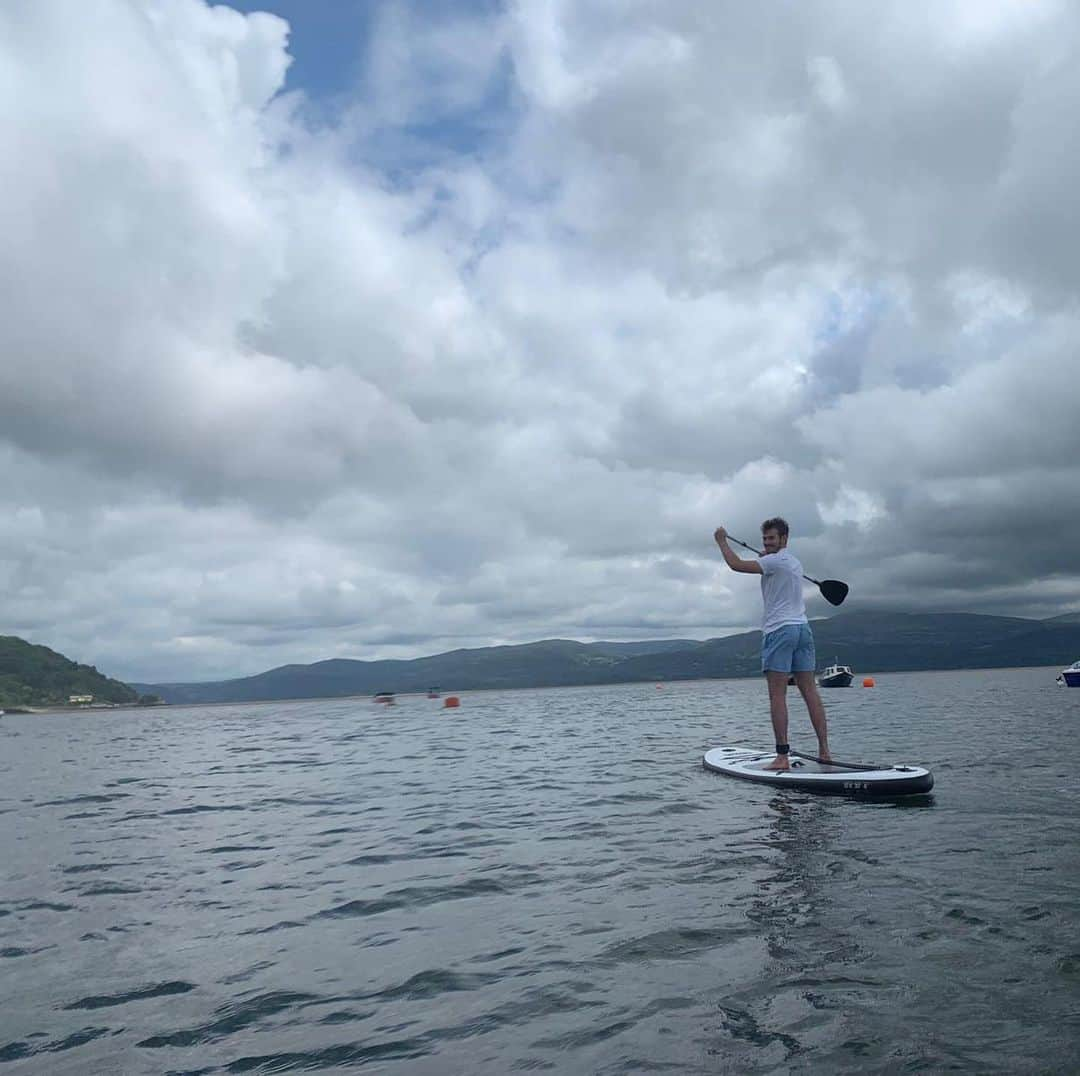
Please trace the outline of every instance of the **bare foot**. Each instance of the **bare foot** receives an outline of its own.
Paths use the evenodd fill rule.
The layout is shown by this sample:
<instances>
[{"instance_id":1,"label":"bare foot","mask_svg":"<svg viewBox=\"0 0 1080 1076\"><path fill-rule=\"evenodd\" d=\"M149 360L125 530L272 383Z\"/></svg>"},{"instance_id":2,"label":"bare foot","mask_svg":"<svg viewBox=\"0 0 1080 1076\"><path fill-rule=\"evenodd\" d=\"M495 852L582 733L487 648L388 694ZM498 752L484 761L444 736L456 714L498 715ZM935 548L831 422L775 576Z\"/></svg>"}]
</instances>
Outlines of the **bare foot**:
<instances>
[{"instance_id":1,"label":"bare foot","mask_svg":"<svg viewBox=\"0 0 1080 1076\"><path fill-rule=\"evenodd\" d=\"M787 756L777 756L772 763L763 768L768 771L786 771L790 769L790 763Z\"/></svg>"},{"instance_id":2,"label":"bare foot","mask_svg":"<svg viewBox=\"0 0 1080 1076\"><path fill-rule=\"evenodd\" d=\"M819 748L819 752L818 756L821 761L826 762L832 762L831 753L827 747L823 749Z\"/></svg>"}]
</instances>

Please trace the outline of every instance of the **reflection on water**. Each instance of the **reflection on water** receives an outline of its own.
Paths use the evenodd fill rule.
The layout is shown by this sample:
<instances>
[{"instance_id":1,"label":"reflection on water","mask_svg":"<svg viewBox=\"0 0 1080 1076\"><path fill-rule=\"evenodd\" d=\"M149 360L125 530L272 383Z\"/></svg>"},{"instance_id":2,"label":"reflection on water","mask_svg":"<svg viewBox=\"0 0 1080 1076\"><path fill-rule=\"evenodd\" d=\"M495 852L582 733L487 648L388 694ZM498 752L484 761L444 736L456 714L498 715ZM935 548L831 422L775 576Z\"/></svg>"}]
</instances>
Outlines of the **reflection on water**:
<instances>
[{"instance_id":1,"label":"reflection on water","mask_svg":"<svg viewBox=\"0 0 1080 1076\"><path fill-rule=\"evenodd\" d=\"M0 725L0 977L0 1068L9 1073L381 1071L441 1074L543 1069L562 1072L1060 1072L1080 1070L1080 948L1077 944L1076 782L1057 744L1068 701L1030 670L881 677L874 692L850 692L829 709L838 752L930 764L939 782L932 796L868 803L769 790L703 770L701 753L720 742L759 742L768 722L761 685L748 681L468 695L453 715L423 697L400 697L392 713L363 700L14 719ZM971 766L970 742L989 738L985 693L1027 733L1026 753Z\"/></svg>"}]
</instances>

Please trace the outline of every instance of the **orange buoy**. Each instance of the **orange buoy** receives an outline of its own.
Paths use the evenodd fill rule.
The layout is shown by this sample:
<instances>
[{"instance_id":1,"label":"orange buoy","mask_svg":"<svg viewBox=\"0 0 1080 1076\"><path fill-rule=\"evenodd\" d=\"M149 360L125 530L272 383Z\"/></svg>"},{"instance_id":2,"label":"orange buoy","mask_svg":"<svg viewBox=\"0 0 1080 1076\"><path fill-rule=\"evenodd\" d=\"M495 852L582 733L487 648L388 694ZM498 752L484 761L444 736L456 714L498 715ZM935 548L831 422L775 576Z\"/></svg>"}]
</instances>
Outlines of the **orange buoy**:
<instances>
[{"instance_id":1,"label":"orange buoy","mask_svg":"<svg viewBox=\"0 0 1080 1076\"><path fill-rule=\"evenodd\" d=\"M456 696L447 696L444 701L444 708L455 708L460 706L460 698Z\"/></svg>"},{"instance_id":2,"label":"orange buoy","mask_svg":"<svg viewBox=\"0 0 1080 1076\"><path fill-rule=\"evenodd\" d=\"M871 677L865 677L862 682L862 686L865 688L870 688L875 686L875 680Z\"/></svg>"}]
</instances>

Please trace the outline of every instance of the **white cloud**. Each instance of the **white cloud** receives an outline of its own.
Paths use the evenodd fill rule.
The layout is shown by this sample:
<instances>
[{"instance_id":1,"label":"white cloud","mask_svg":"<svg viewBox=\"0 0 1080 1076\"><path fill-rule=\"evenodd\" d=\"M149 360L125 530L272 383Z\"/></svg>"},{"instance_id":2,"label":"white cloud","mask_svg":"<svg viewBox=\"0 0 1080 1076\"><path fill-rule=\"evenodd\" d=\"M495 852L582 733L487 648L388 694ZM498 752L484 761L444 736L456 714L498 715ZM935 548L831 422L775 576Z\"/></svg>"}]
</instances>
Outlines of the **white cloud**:
<instances>
[{"instance_id":1,"label":"white cloud","mask_svg":"<svg viewBox=\"0 0 1080 1076\"><path fill-rule=\"evenodd\" d=\"M764 9L669 0L524 4L436 18L420 4L382 3L361 81L334 121L311 126L302 96L280 93L289 63L289 27L280 19L190 0L105 0L90 7L19 2L0 9L0 180L0 475L0 586L7 632L27 635L126 678L207 678L330 656L407 656L455 646L540 638L717 634L756 623L758 594L719 566L710 537L717 522L752 540L762 517L786 514L810 574L848 578L855 601L1050 614L1080 602L1080 565L1061 535L1076 527L1078 271L1074 250L1080 147L1070 118L1080 97L1080 20L1070 5L955 0L927 16L906 3L792 8L782 21Z\"/></svg>"}]
</instances>

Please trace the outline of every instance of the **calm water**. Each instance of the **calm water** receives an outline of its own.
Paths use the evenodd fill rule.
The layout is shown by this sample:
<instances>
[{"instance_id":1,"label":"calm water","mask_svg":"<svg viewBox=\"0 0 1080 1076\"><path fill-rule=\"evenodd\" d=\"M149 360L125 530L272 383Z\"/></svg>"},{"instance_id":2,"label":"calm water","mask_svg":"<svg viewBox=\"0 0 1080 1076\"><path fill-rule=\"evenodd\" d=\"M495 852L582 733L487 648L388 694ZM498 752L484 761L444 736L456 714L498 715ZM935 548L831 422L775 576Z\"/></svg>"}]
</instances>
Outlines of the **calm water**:
<instances>
[{"instance_id":1,"label":"calm water","mask_svg":"<svg viewBox=\"0 0 1080 1076\"><path fill-rule=\"evenodd\" d=\"M458 712L412 697L388 712L366 700L0 718L0 1073L269 1073L306 1071L404 1073L876 1072L1080 1072L1080 774L1073 760L1080 692L1055 686L1055 669L883 675L874 687L827 693L836 756L927 763L938 781L932 797L878 804L776 792L704 771L703 750L722 742L769 743L763 684L752 680L464 695ZM811 749L808 720L793 708L793 744Z\"/></svg>"}]
</instances>

